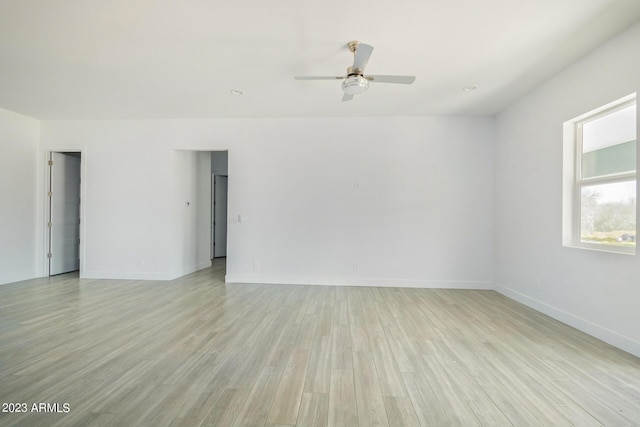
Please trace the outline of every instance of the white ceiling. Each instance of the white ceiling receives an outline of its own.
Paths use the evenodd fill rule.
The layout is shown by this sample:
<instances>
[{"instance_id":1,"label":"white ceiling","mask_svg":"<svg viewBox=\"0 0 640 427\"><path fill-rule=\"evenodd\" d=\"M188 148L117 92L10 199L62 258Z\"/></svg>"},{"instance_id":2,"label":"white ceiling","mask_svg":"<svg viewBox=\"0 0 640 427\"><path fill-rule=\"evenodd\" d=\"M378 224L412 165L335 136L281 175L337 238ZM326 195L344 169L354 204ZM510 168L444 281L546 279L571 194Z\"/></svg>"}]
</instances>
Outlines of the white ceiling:
<instances>
[{"instance_id":1,"label":"white ceiling","mask_svg":"<svg viewBox=\"0 0 640 427\"><path fill-rule=\"evenodd\" d=\"M40 119L176 118L437 115L493 115L536 85L640 18L640 0L398 0L394 1L216 0L0 0L0 107ZM371 74L404 74L417 76L414 85L372 84L368 92L344 104L339 81L295 81L294 75L342 75L353 60L345 45L354 38L376 47L366 71ZM230 89L243 89L244 96L231 95ZM463 86L475 85L479 89L465 93Z\"/></svg>"}]
</instances>

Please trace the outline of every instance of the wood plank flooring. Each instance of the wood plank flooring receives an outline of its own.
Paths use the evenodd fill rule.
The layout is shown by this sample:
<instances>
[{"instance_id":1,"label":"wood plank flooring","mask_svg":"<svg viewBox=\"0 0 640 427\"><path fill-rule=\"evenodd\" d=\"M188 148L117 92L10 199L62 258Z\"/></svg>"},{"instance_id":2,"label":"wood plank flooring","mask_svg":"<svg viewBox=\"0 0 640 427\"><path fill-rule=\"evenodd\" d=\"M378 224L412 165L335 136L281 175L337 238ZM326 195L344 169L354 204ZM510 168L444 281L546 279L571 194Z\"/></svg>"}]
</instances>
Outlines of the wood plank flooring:
<instances>
[{"instance_id":1,"label":"wood plank flooring","mask_svg":"<svg viewBox=\"0 0 640 427\"><path fill-rule=\"evenodd\" d=\"M170 282L114 280L81 280L72 274L0 286L0 403L27 403L27 413L0 412L0 426L355 426L619 426L640 425L640 360L491 291L237 284L223 284L224 263L212 267ZM31 412L33 403L69 404L69 413Z\"/></svg>"}]
</instances>

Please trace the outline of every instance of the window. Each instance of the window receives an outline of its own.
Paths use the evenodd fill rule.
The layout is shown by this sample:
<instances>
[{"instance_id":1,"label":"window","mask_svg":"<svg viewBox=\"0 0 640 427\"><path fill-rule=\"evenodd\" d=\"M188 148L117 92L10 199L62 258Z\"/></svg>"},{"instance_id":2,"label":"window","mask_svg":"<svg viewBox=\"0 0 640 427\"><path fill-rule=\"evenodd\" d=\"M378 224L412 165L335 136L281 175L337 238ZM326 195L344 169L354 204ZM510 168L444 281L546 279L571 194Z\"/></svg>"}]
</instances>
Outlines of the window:
<instances>
[{"instance_id":1,"label":"window","mask_svg":"<svg viewBox=\"0 0 640 427\"><path fill-rule=\"evenodd\" d=\"M565 123L565 181L564 196L565 200L564 237L564 245L571 246L635 254L636 242L636 197L637 193L636 164L636 94Z\"/></svg>"}]
</instances>

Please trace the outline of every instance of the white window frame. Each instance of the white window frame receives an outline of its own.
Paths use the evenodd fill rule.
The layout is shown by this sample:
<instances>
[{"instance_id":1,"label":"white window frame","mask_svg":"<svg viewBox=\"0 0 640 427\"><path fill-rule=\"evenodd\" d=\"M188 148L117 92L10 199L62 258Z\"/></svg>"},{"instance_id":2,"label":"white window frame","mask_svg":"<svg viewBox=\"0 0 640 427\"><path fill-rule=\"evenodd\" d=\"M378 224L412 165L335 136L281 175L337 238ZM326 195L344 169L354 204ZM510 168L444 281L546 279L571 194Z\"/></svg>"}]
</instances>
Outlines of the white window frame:
<instances>
[{"instance_id":1,"label":"white window frame","mask_svg":"<svg viewBox=\"0 0 640 427\"><path fill-rule=\"evenodd\" d=\"M638 159L636 159L636 171L611 174L587 178L582 178L582 145L583 141L582 130L585 124L630 106L636 104L636 93L630 95L564 123L564 177L563 200L563 246L632 255L636 255L636 247L619 246L603 243L590 243L581 241L581 227L582 189L589 186L634 181L636 182L636 201L638 197L637 172ZM636 233L638 224L637 218L638 212L636 207Z\"/></svg>"}]
</instances>

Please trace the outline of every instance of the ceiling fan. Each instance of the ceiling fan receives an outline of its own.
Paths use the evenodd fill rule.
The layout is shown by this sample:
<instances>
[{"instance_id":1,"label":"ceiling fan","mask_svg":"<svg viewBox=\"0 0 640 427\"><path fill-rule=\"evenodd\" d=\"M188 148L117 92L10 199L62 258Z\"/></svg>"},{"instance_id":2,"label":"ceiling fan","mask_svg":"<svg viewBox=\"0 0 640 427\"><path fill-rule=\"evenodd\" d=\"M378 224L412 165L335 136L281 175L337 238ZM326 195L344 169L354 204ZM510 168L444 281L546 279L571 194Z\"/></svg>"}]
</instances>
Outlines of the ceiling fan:
<instances>
[{"instance_id":1,"label":"ceiling fan","mask_svg":"<svg viewBox=\"0 0 640 427\"><path fill-rule=\"evenodd\" d=\"M295 76L295 80L343 80L342 87L344 94L342 101L348 101L352 100L354 96L365 92L368 88L370 82L405 84L412 84L415 80L415 76L377 75L364 75L365 68L373 51L373 46L362 43L358 41L351 41L348 45L349 50L354 54L354 61L352 66L348 67L346 76Z\"/></svg>"}]
</instances>

